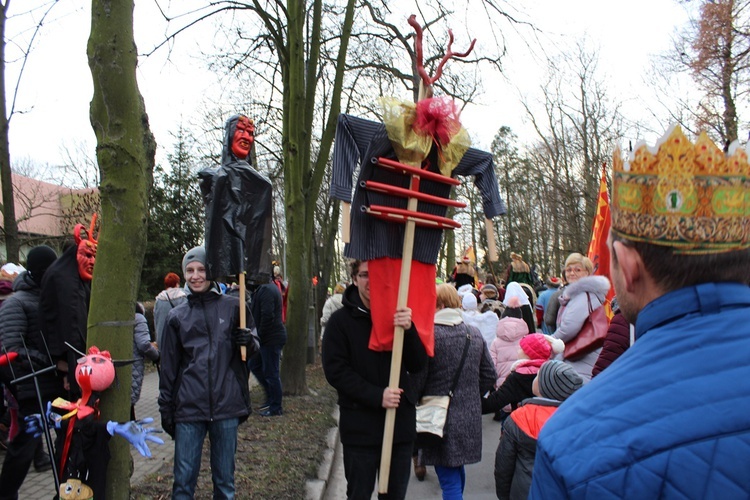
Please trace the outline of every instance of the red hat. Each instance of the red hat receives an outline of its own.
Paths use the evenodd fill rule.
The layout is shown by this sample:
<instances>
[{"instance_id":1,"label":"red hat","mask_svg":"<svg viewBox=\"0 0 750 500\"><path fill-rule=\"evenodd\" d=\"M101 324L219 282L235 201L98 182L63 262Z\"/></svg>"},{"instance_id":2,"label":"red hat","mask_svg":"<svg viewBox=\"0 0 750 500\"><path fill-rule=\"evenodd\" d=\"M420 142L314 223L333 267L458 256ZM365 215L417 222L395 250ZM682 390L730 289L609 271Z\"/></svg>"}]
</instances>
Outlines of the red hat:
<instances>
[{"instance_id":1,"label":"red hat","mask_svg":"<svg viewBox=\"0 0 750 500\"><path fill-rule=\"evenodd\" d=\"M527 335L520 340L520 347L529 358L530 359L539 359L548 360L552 352L552 347L550 343L543 334L534 333Z\"/></svg>"}]
</instances>

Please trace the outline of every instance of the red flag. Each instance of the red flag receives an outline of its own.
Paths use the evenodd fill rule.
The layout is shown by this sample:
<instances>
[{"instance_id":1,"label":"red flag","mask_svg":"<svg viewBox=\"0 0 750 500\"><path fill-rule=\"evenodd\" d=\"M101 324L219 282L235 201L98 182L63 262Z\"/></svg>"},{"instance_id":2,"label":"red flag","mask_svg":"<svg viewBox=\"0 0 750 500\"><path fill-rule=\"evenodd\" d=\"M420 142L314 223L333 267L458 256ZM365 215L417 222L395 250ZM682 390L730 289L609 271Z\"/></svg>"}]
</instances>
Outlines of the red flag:
<instances>
[{"instance_id":1,"label":"red flag","mask_svg":"<svg viewBox=\"0 0 750 500\"><path fill-rule=\"evenodd\" d=\"M610 254L607 244L607 240L611 224L611 220L610 203L606 179L606 164L603 164L596 214L594 218L592 235L588 250L588 256L594 264L594 275L599 275L607 277L611 284L610 271ZM607 306L615 294L614 288L611 286L607 296Z\"/></svg>"}]
</instances>

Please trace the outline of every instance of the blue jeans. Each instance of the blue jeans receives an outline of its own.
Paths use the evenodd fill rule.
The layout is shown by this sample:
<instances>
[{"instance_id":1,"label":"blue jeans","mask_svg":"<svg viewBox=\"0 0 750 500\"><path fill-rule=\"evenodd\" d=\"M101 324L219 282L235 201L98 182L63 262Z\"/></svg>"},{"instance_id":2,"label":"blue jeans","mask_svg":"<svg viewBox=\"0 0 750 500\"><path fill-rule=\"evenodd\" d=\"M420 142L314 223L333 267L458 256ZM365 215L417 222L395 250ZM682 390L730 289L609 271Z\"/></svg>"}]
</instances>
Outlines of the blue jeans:
<instances>
[{"instance_id":1,"label":"blue jeans","mask_svg":"<svg viewBox=\"0 0 750 500\"><path fill-rule=\"evenodd\" d=\"M272 413L278 412L282 410L282 388L280 376L280 362L283 345L274 345L270 346L260 346L260 352L251 358L248 362L248 368L258 380L266 394L266 402L269 406L269 411Z\"/></svg>"},{"instance_id":2,"label":"blue jeans","mask_svg":"<svg viewBox=\"0 0 750 500\"><path fill-rule=\"evenodd\" d=\"M465 485L465 470L464 466L456 467L447 467L435 465L434 467L441 487L443 500L461 500L463 497L463 493Z\"/></svg>"},{"instance_id":3,"label":"blue jeans","mask_svg":"<svg viewBox=\"0 0 750 500\"><path fill-rule=\"evenodd\" d=\"M175 446L173 499L193 499L200 468L203 443L207 432L210 440L210 459L213 487L213 499L233 499L235 494L234 477L237 440L238 418L231 418L222 420L213 421L177 423L175 427Z\"/></svg>"},{"instance_id":4,"label":"blue jeans","mask_svg":"<svg viewBox=\"0 0 750 500\"><path fill-rule=\"evenodd\" d=\"M347 499L352 500L370 500L375 485L376 475L379 471L381 455L381 446L376 447L344 445L343 450L344 471L347 482ZM388 494L378 494L378 499L396 499L400 500L405 499L411 470L413 443L401 443L393 445L388 490Z\"/></svg>"}]
</instances>

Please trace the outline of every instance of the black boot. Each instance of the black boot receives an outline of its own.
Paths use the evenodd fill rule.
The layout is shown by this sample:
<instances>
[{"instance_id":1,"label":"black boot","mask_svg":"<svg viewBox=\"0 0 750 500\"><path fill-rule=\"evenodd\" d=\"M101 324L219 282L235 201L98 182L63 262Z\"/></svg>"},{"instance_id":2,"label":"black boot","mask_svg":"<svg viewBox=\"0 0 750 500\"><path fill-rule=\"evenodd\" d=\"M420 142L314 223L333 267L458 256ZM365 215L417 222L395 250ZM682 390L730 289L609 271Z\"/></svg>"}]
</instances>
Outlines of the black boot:
<instances>
[{"instance_id":1,"label":"black boot","mask_svg":"<svg viewBox=\"0 0 750 500\"><path fill-rule=\"evenodd\" d=\"M424 481L426 474L426 468L421 459L421 450L418 454L414 455L413 458L414 469L415 475L419 481Z\"/></svg>"}]
</instances>

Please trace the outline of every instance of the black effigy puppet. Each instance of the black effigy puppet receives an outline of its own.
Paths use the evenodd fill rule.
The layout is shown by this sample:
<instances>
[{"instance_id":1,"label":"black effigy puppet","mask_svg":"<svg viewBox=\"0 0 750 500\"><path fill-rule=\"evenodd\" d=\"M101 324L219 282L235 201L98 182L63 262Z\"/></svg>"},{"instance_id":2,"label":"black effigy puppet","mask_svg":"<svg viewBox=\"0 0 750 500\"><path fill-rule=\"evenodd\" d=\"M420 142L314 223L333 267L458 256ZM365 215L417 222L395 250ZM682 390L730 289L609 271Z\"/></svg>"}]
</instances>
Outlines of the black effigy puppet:
<instances>
[{"instance_id":1,"label":"black effigy puppet","mask_svg":"<svg viewBox=\"0 0 750 500\"><path fill-rule=\"evenodd\" d=\"M249 280L266 282L270 277L272 268L271 241L272 219L272 186L270 180L253 168L248 161L254 141L254 122L243 115L234 115L226 121L221 164L218 168L205 169L199 173L200 187L206 208L205 245L209 278L216 279L246 272Z\"/></svg>"}]
</instances>

